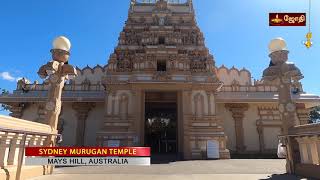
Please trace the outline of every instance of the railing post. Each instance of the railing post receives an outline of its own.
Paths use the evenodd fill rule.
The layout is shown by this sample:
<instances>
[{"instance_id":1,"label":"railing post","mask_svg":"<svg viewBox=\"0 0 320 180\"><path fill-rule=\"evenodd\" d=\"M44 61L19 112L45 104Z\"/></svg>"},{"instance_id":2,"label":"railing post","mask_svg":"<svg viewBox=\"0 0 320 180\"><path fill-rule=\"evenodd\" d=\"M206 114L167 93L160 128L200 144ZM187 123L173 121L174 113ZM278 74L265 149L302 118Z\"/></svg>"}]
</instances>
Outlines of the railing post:
<instances>
[{"instance_id":1,"label":"railing post","mask_svg":"<svg viewBox=\"0 0 320 180\"><path fill-rule=\"evenodd\" d=\"M8 156L9 152L10 140L8 138L8 132L3 132L5 133L1 133L0 138L1 136L0 141L0 167L3 168L7 165Z\"/></svg>"},{"instance_id":2,"label":"railing post","mask_svg":"<svg viewBox=\"0 0 320 180\"><path fill-rule=\"evenodd\" d=\"M26 142L27 134L25 133L24 132L22 140L20 144L21 145L23 146L20 146L19 154L18 158L18 162L16 174L16 180L20 180L21 176L21 172L24 159L25 146Z\"/></svg>"},{"instance_id":3,"label":"railing post","mask_svg":"<svg viewBox=\"0 0 320 180\"><path fill-rule=\"evenodd\" d=\"M17 158L16 153L17 155L17 151L19 151L19 147L18 147L21 142L20 138L19 140L21 134L17 133L10 133L12 134L12 138L10 138L10 143L8 157L7 164L10 165L14 165L19 161L15 158Z\"/></svg>"}]
</instances>

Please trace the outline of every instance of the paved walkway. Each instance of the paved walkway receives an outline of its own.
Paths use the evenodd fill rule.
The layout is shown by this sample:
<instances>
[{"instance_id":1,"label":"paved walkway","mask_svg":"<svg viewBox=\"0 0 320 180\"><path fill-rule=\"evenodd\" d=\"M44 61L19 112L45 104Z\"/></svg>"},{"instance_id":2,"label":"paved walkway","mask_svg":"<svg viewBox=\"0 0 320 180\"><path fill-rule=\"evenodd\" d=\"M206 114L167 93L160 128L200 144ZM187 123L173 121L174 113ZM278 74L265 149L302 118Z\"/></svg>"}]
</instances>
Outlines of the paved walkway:
<instances>
[{"instance_id":1,"label":"paved walkway","mask_svg":"<svg viewBox=\"0 0 320 180\"><path fill-rule=\"evenodd\" d=\"M124 167L116 166L79 167L60 168L56 168L54 174L49 176L44 176L31 179L29 180L101 180L122 180L126 179L131 180L149 180L147 179L156 180L175 180L179 179L186 180L213 180L211 179L220 180L265 180L269 179L274 180L280 180L284 179L291 180L297 180L301 178L285 175L285 160L242 160L234 159L232 160L206 161L185 161L166 164L157 164L146 167L128 166Z\"/></svg>"}]
</instances>

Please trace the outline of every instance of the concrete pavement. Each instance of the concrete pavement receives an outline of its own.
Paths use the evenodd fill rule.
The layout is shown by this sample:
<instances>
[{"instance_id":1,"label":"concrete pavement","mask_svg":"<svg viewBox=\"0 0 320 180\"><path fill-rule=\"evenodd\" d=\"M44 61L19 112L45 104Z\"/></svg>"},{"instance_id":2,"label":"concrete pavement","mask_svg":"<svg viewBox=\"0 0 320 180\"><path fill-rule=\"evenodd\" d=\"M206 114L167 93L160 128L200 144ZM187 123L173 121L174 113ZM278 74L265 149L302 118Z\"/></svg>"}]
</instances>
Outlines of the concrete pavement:
<instances>
[{"instance_id":1,"label":"concrete pavement","mask_svg":"<svg viewBox=\"0 0 320 180\"><path fill-rule=\"evenodd\" d=\"M185 180L213 180L211 179L220 180L264 180L268 179L275 180L295 180L302 179L294 176L284 175L285 171L285 160L257 159L234 159L230 160L206 161L184 161L167 164L157 164L146 167L128 166L124 167L116 166L78 167L56 168L53 175L34 178L29 180L89 180L121 180L125 179L134 180L149 180L147 179L156 180L176 180L180 179Z\"/></svg>"}]
</instances>

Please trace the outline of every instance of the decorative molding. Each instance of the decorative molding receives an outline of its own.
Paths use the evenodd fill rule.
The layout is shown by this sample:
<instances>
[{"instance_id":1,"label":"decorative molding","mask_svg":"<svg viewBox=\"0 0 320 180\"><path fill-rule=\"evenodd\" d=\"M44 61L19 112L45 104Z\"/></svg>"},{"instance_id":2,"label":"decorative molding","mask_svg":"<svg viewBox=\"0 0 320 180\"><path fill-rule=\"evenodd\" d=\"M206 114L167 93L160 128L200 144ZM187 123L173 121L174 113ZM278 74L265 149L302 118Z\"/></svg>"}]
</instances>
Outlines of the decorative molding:
<instances>
[{"instance_id":1,"label":"decorative molding","mask_svg":"<svg viewBox=\"0 0 320 180\"><path fill-rule=\"evenodd\" d=\"M307 109L305 106L305 104L299 103L300 104L296 104L296 110L298 119L300 124L298 125L302 125L309 124L310 120L310 109Z\"/></svg>"}]
</instances>

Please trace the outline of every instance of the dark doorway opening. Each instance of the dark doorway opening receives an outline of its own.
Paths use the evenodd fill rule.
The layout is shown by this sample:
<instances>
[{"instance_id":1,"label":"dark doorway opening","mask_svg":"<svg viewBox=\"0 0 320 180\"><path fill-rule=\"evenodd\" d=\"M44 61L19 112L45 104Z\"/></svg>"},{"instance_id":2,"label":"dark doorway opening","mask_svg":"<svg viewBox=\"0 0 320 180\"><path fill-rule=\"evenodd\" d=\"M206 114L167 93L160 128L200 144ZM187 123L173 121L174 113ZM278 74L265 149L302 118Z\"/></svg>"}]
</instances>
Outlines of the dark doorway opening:
<instances>
[{"instance_id":1,"label":"dark doorway opening","mask_svg":"<svg viewBox=\"0 0 320 180\"><path fill-rule=\"evenodd\" d=\"M178 160L177 159L177 154L178 150L177 141L177 110L176 93L157 93L154 92L150 93L146 93L145 112L145 146L151 147L151 156L152 163L166 163Z\"/></svg>"},{"instance_id":2,"label":"dark doorway opening","mask_svg":"<svg viewBox=\"0 0 320 180\"><path fill-rule=\"evenodd\" d=\"M157 64L157 71L160 72L165 72L166 70L166 61L158 61Z\"/></svg>"},{"instance_id":3,"label":"dark doorway opening","mask_svg":"<svg viewBox=\"0 0 320 180\"><path fill-rule=\"evenodd\" d=\"M159 37L159 39L158 40L160 45L164 45L165 43L165 37L161 37L163 36Z\"/></svg>"}]
</instances>

